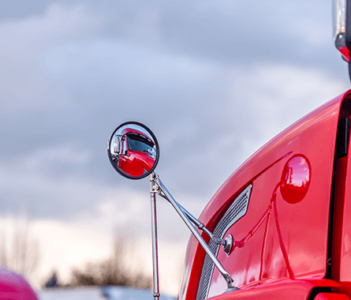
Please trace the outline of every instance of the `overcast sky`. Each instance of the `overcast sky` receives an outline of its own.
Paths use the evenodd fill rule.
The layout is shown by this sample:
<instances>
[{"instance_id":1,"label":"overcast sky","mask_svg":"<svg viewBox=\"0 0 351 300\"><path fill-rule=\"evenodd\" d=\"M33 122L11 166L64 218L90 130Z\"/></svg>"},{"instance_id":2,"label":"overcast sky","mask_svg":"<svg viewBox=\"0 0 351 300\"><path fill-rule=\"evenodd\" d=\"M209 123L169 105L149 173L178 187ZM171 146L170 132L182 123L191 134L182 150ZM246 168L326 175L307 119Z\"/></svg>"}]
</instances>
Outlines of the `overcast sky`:
<instances>
[{"instance_id":1,"label":"overcast sky","mask_svg":"<svg viewBox=\"0 0 351 300\"><path fill-rule=\"evenodd\" d=\"M160 145L161 157L156 171L175 198L197 216L228 176L246 159L271 138L306 113L347 90L350 86L346 64L332 44L332 1L302 0L240 1L236 0L168 1L27 0L18 1L2 0L0 4L0 186L0 223L4 234L10 237L9 224L21 213L28 215L41 246L42 257L40 278L44 278L54 267L67 277L69 267L100 259L108 254L113 229L134 234L150 253L149 179L130 181L118 175L109 164L106 152L107 140L115 128L123 122L132 120L142 122L154 131ZM188 240L188 232L171 208L160 199L159 204L160 243L167 254L159 254L166 260L174 259L173 274ZM161 283L161 289L176 293L177 284Z\"/></svg>"}]
</instances>

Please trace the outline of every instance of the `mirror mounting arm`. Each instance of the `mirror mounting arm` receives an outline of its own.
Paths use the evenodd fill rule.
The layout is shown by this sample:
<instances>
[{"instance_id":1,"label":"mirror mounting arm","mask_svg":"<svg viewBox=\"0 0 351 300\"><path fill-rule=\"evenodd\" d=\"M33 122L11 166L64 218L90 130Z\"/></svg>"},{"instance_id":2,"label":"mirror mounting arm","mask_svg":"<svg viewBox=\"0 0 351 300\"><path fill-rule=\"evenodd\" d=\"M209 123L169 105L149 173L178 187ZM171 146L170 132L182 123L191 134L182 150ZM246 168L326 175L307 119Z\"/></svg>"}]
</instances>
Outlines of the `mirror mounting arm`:
<instances>
[{"instance_id":1,"label":"mirror mounting arm","mask_svg":"<svg viewBox=\"0 0 351 300\"><path fill-rule=\"evenodd\" d=\"M210 234L211 239L215 236L211 232L206 229L206 231L204 230L205 226L194 217L184 208L177 202L175 200L163 184L158 175L154 173L152 178L157 187L156 187L154 191L167 200L173 207L182 219L197 240L200 244L206 253L213 262L221 274L224 278L227 284L227 290L224 292L228 292L238 290L238 288L233 285L233 280L229 274L224 268L209 248L207 244L203 239L192 223L194 223L207 234Z\"/></svg>"},{"instance_id":2,"label":"mirror mounting arm","mask_svg":"<svg viewBox=\"0 0 351 300\"><path fill-rule=\"evenodd\" d=\"M231 250L232 244L228 238L224 239L216 237L211 231L207 229L203 223L202 223L195 217L189 212L180 204L175 200L174 200L179 207L183 212L198 229L201 230L211 238L216 244L221 245L224 247L222 248L230 247ZM168 198L167 197L163 192L160 186L158 185L157 185L155 190L158 194L169 202ZM229 255L229 253L225 252Z\"/></svg>"}]
</instances>

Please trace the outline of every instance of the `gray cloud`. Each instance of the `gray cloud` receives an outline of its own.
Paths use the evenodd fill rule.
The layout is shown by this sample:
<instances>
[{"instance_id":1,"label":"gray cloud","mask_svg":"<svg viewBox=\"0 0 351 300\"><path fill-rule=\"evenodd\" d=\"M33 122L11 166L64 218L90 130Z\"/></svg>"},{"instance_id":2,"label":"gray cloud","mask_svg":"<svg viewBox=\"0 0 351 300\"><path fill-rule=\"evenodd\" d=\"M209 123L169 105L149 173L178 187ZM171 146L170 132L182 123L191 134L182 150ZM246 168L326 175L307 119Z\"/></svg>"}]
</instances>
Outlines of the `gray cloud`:
<instances>
[{"instance_id":1,"label":"gray cloud","mask_svg":"<svg viewBox=\"0 0 351 300\"><path fill-rule=\"evenodd\" d=\"M220 185L250 154L275 134L306 113L347 88L346 65L342 63L332 45L331 35L330 4L313 1L271 1L264 2L222 1L169 2L159 1L103 1L32 1L30 7L23 1L23 6L7 1L0 2L0 33L2 44L0 50L1 140L0 175L2 182L0 189L0 211L5 212L17 207L27 207L35 217L68 218L84 211L94 214L100 202L105 201L104 191L133 189L147 194L147 182L131 182L118 176L109 165L106 154L107 139L115 127L124 121L135 120L143 122L155 132L161 147L161 159L157 170L173 194L186 198L189 204L198 213Z\"/></svg>"}]
</instances>

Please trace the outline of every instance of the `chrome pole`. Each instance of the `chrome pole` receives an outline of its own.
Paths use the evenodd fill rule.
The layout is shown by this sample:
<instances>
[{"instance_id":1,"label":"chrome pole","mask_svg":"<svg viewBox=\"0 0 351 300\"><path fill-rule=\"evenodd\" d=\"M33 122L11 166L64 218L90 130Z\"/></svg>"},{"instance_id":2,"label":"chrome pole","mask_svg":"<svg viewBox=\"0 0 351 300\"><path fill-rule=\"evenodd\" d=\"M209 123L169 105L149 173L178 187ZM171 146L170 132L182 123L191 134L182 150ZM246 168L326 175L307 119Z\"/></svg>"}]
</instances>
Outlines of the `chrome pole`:
<instances>
[{"instance_id":1,"label":"chrome pole","mask_svg":"<svg viewBox=\"0 0 351 300\"><path fill-rule=\"evenodd\" d=\"M156 197L155 184L154 180L156 176L153 172L150 176L150 192L151 212L152 234L152 242L153 264L153 294L154 300L159 300L160 295L159 290L159 282L158 259L158 252L157 229L157 222L156 201Z\"/></svg>"}]
</instances>

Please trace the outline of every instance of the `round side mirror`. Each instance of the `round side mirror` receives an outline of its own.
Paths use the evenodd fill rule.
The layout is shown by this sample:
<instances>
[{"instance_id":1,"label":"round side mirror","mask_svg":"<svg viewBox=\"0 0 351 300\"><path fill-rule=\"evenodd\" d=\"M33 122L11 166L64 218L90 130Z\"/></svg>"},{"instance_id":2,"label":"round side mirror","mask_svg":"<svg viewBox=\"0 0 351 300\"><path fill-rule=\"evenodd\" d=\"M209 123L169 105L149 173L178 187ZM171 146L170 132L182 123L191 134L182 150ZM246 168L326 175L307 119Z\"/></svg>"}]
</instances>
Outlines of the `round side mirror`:
<instances>
[{"instance_id":1,"label":"round side mirror","mask_svg":"<svg viewBox=\"0 0 351 300\"><path fill-rule=\"evenodd\" d=\"M160 154L157 139L149 128L142 124L137 122L126 122L116 128L109 139L107 152L110 162L115 170L121 175L130 179L141 179L151 174L157 166Z\"/></svg>"}]
</instances>

